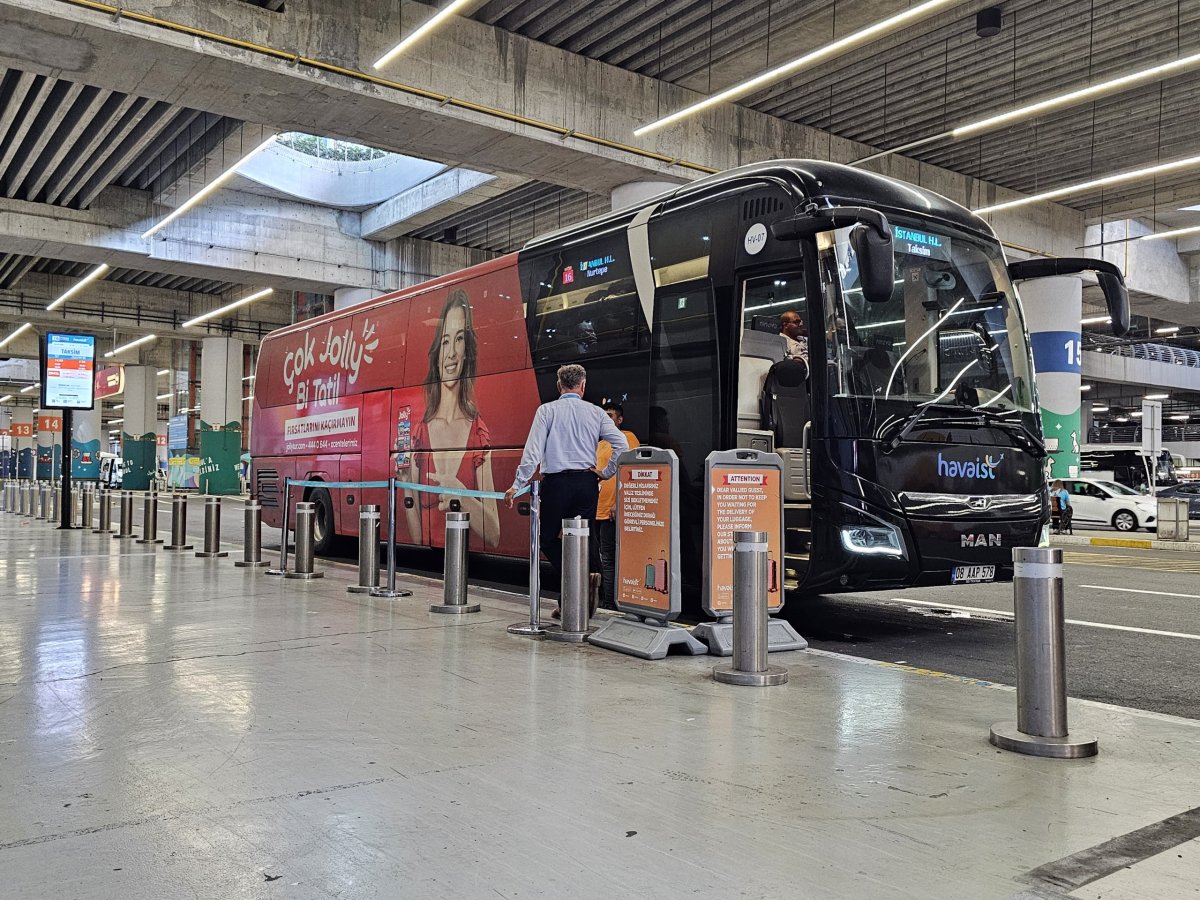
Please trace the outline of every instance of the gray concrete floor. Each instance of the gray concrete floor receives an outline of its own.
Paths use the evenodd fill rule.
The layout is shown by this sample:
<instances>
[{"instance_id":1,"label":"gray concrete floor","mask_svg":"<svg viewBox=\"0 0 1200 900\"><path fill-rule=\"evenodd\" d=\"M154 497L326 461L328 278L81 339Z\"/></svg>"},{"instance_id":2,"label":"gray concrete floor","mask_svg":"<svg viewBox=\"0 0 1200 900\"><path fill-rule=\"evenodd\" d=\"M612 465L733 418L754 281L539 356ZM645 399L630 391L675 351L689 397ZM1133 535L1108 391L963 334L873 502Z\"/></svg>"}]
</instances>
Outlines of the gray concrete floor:
<instances>
[{"instance_id":1,"label":"gray concrete floor","mask_svg":"<svg viewBox=\"0 0 1200 900\"><path fill-rule=\"evenodd\" d=\"M353 570L335 567L320 581L300 584L233 567L231 560L199 560L0 513L0 869L5 897L85 898L898 897L1174 897L1195 895L1200 827L1200 728L1193 721L1084 702L1071 703L1072 730L1100 736L1100 757L1068 763L999 752L986 742L990 724L1015 718L1014 693L987 683L814 651L773 656L792 671L789 684L767 690L712 683L712 658L675 657L649 663L592 647L537 642L509 636L504 626L522 617L519 602L480 592L484 612L459 619L427 614L441 586L410 577L415 597L391 602L346 594Z\"/></svg>"}]
</instances>

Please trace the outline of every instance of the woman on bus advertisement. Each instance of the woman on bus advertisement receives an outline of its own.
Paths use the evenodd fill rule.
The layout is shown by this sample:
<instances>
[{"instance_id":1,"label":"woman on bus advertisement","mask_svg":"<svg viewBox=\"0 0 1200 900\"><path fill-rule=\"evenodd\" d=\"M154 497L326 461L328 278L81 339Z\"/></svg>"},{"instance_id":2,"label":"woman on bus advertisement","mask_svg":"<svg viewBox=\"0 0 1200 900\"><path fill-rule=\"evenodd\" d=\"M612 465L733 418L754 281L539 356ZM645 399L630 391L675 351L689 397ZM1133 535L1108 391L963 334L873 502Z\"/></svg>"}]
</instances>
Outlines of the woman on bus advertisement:
<instances>
[{"instance_id":1,"label":"woman on bus advertisement","mask_svg":"<svg viewBox=\"0 0 1200 900\"><path fill-rule=\"evenodd\" d=\"M428 355L428 370L424 386L425 410L419 421L412 422L410 410L402 409L397 422L398 476L401 480L443 488L494 491L490 432L475 403L475 380L478 368L478 343L474 328L470 300L463 289L450 292L436 326ZM471 529L489 550L499 544L499 518L496 500L406 491L406 496L413 496L413 505L404 509L410 536L422 535L420 510L425 509L430 532L422 542L429 543L429 535L443 533L451 499L459 499L461 510L470 514ZM433 447L461 448L425 453Z\"/></svg>"}]
</instances>

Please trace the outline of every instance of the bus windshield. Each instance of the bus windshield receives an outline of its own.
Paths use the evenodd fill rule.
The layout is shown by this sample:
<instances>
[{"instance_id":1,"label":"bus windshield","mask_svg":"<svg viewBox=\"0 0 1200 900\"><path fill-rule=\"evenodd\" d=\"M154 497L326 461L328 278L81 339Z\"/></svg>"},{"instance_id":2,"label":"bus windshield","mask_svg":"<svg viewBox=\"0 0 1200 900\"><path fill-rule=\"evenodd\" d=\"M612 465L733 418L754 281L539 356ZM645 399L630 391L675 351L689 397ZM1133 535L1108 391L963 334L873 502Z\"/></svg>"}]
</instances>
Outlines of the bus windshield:
<instances>
[{"instance_id":1,"label":"bus windshield","mask_svg":"<svg viewBox=\"0 0 1200 900\"><path fill-rule=\"evenodd\" d=\"M822 235L821 247L830 387L835 396L856 400L865 430L874 431L884 417L924 406L961 407L966 414L1031 412L1034 404L1028 341L1017 301L999 246L947 226L897 220L893 224L895 270L893 296L886 302L868 302L863 296L849 228Z\"/></svg>"}]
</instances>

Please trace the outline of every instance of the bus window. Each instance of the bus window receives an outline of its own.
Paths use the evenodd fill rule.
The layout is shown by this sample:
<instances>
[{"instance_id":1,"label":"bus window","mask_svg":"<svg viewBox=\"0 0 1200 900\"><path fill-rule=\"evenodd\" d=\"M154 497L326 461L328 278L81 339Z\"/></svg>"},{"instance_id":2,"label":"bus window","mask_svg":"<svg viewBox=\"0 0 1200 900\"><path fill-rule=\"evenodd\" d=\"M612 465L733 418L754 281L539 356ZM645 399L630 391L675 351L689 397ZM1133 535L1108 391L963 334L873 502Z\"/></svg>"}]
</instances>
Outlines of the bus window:
<instances>
[{"instance_id":1,"label":"bus window","mask_svg":"<svg viewBox=\"0 0 1200 900\"><path fill-rule=\"evenodd\" d=\"M537 301L533 358L536 365L576 362L586 365L589 358L638 350L640 334L644 331L639 299L631 278L602 284L592 284L575 291L544 297Z\"/></svg>"}]
</instances>

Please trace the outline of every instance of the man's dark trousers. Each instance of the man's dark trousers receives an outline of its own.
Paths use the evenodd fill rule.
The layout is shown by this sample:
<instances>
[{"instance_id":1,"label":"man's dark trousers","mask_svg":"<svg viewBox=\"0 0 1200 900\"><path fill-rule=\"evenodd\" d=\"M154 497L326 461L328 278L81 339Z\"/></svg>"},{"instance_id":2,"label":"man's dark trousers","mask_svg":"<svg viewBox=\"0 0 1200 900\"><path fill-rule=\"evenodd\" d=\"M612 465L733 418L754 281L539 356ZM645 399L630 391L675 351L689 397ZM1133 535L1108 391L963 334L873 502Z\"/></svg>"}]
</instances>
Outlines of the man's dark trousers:
<instances>
[{"instance_id":1,"label":"man's dark trousers","mask_svg":"<svg viewBox=\"0 0 1200 900\"><path fill-rule=\"evenodd\" d=\"M549 590L560 591L562 582L562 552L561 529L563 519L579 516L588 521L590 532L589 543L596 540L595 524L599 487L599 483L594 473L588 470L577 470L543 475L540 496L540 532L541 548L550 563L553 574L551 583L546 586Z\"/></svg>"}]
</instances>

